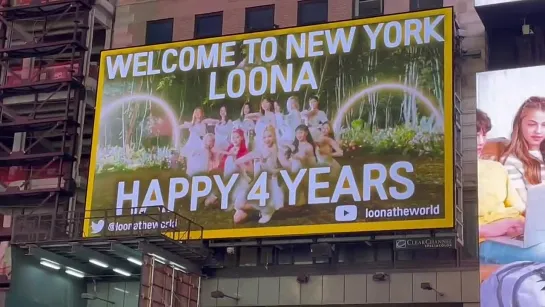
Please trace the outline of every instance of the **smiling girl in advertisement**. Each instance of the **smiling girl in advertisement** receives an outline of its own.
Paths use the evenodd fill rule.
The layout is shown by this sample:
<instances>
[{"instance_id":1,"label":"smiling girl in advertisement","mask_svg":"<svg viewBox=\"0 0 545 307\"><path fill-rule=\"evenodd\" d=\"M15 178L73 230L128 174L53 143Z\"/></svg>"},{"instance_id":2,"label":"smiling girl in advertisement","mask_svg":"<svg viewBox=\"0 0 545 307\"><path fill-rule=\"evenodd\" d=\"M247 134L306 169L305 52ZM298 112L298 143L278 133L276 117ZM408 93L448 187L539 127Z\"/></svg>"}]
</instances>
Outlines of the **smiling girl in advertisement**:
<instances>
[{"instance_id":1,"label":"smiling girl in advertisement","mask_svg":"<svg viewBox=\"0 0 545 307\"><path fill-rule=\"evenodd\" d=\"M545 182L545 165L539 149L540 144L545 138L545 98L541 97L530 97L522 104L514 118L511 140L504 154L503 159L504 164L507 169L512 182L523 200L526 201L527 197L527 189L531 186L540 184Z\"/></svg>"},{"instance_id":2,"label":"smiling girl in advertisement","mask_svg":"<svg viewBox=\"0 0 545 307\"><path fill-rule=\"evenodd\" d=\"M316 141L316 156L319 164L323 166L329 166L331 170L331 178L337 178L340 173L342 167L336 159L335 161L335 157L343 157L343 151L334 137L333 131L329 123L326 123L321 126L321 134Z\"/></svg>"},{"instance_id":3,"label":"smiling girl in advertisement","mask_svg":"<svg viewBox=\"0 0 545 307\"><path fill-rule=\"evenodd\" d=\"M252 167L250 163L245 163L238 165L234 161L243 157L249 153L244 136L245 134L242 129L236 129L232 131L231 138L231 143L227 149L224 156L220 167L223 169L223 178L229 178L235 174L243 172L249 172ZM241 208L245 203L245 197L249 189L250 180L245 177L239 177L230 196L230 204L233 208L229 209L235 209L234 217L233 218L235 223L238 223L245 219L247 215L245 211Z\"/></svg>"},{"instance_id":4,"label":"smiling girl in advertisement","mask_svg":"<svg viewBox=\"0 0 545 307\"><path fill-rule=\"evenodd\" d=\"M535 226L516 224L517 219L511 218L502 219L495 223L481 224L481 214L487 207L487 178L485 174L492 176L490 172L491 168L481 169L481 159L479 165L479 205L481 280L481 297L487 299L480 302L483 307L508 306L545 306L545 293L541 284L545 275L545 246L538 228L534 230ZM545 138L545 98L539 97L530 97L523 103L514 117L510 140L500 160L507 171L510 179L509 183L516 189L516 193L527 208L532 205L534 209L540 206L545 205L545 201L541 204L527 198L527 190L542 184L545 178L545 168L540 146ZM486 139L480 131L487 131L478 128L478 150L481 155L482 144L486 143ZM513 244L501 238L519 239L523 244ZM532 237L533 244L526 245L525 239ZM493 214L499 214L503 210L496 210ZM476 119L479 127L479 111ZM526 216L525 224L528 219L535 216ZM495 189L499 191L499 184Z\"/></svg>"},{"instance_id":5,"label":"smiling girl in advertisement","mask_svg":"<svg viewBox=\"0 0 545 307\"><path fill-rule=\"evenodd\" d=\"M545 98L533 96L525 100L514 117L510 141L501 159L509 175L511 184L515 188L525 205L527 201L527 189L545 183L545 167L539 145L545 140ZM486 263L506 264L516 261L535 261L545 263L545 244L540 244L527 248L523 248L490 240L486 240L480 244L480 260ZM524 229L517 225L506 224L500 229L489 228L480 230L480 237L496 237L507 228L512 230L517 229L516 233L523 234ZM479 172L479 196L481 197L481 190L485 189L486 185ZM484 200L479 199L479 212L485 204ZM517 235L511 231L508 235Z\"/></svg>"},{"instance_id":6,"label":"smiling girl in advertisement","mask_svg":"<svg viewBox=\"0 0 545 307\"><path fill-rule=\"evenodd\" d=\"M260 215L258 223L265 224L269 222L275 212L284 206L284 192L281 187L278 179L280 170L289 168L288 162L285 157L285 153L281 152L278 146L276 132L276 128L270 124L263 130L261 145L251 152L236 160L235 164L240 167L251 161L258 161L257 165L257 170L254 174L254 180L258 178L263 171L268 175L267 186L267 191L271 194L265 206L261 206L255 201L247 201L247 197L240 199L242 202L235 202L235 209L237 209L239 214L235 218L235 222L241 222L247 216L246 211L251 209L258 210ZM249 175L246 173L244 168L242 168L242 178L248 180ZM243 195L248 195L250 189L254 184L252 183L247 185L248 190Z\"/></svg>"},{"instance_id":7,"label":"smiling girl in advertisement","mask_svg":"<svg viewBox=\"0 0 545 307\"><path fill-rule=\"evenodd\" d=\"M233 122L233 129L242 129L244 132L245 143L247 148L252 148L252 142L255 126L254 121L250 119L246 119L247 115L252 113L250 103L246 102L242 107L240 113L240 117Z\"/></svg>"},{"instance_id":8,"label":"smiling girl in advertisement","mask_svg":"<svg viewBox=\"0 0 545 307\"><path fill-rule=\"evenodd\" d=\"M209 119L210 124L214 125L214 133L216 137L216 148L223 151L229 147L230 136L234 126L232 120L228 119L227 112L227 108L225 105L221 105L219 113L221 119Z\"/></svg>"}]
</instances>

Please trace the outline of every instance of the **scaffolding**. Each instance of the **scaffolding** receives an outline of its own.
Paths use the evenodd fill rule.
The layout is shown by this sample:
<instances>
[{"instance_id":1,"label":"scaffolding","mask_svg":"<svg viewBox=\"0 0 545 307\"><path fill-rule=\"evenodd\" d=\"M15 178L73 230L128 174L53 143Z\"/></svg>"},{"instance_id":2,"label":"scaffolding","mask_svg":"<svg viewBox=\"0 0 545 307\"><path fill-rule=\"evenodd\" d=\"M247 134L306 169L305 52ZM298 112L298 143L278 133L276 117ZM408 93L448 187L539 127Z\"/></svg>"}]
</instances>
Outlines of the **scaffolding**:
<instances>
[{"instance_id":1,"label":"scaffolding","mask_svg":"<svg viewBox=\"0 0 545 307\"><path fill-rule=\"evenodd\" d=\"M108 231L108 227L100 234L84 235L85 224L93 225L98 219L106 225L133 225L135 216L116 216L115 210L85 211L84 204L87 173L89 161L98 72L99 52L109 47L114 7L106 0L16 0L12 6L0 8L1 41L0 50L0 64L2 71L0 78L0 212L12 214L11 234L8 239L13 247L24 250L26 255L38 258L46 258L61 265L77 269L87 277L106 278L113 273L106 269L89 264L89 256L115 266L129 275L140 276L141 268L130 263L127 259L151 259L152 267L145 261L144 272L151 273L142 286L146 290L140 305L145 306L157 305L158 301L164 306L197 306L199 281L202 266L216 263L211 252L203 243L202 227L175 213L162 210L155 214L139 215L143 222L160 226L148 231ZM157 286L167 275L170 281L169 287L161 288L161 297L157 299ZM154 259L163 259L164 266L158 265ZM171 227L167 221L177 221Z\"/></svg>"},{"instance_id":2,"label":"scaffolding","mask_svg":"<svg viewBox=\"0 0 545 307\"><path fill-rule=\"evenodd\" d=\"M461 43L463 38L459 35L460 27L455 17L454 28L454 42L453 59L454 63L453 86L453 100L454 104L453 109L453 116L454 154L454 208L455 212L454 217L456 236L458 242L461 246L465 246L464 225L463 180L463 146L462 142L463 138L462 131L462 103L461 99L462 95L462 56L463 52Z\"/></svg>"},{"instance_id":3,"label":"scaffolding","mask_svg":"<svg viewBox=\"0 0 545 307\"><path fill-rule=\"evenodd\" d=\"M92 94L96 88L97 65L93 63L93 46L102 39L102 48L106 42L107 26L95 19L95 4L87 0L36 1L17 1L10 6L0 8L1 37L0 62L2 73L0 80L0 202L3 209L10 208L64 211L81 207L82 202L77 202L78 187L84 187L85 181L79 176L80 165L84 166L90 150L90 129L92 122L94 99Z\"/></svg>"},{"instance_id":4,"label":"scaffolding","mask_svg":"<svg viewBox=\"0 0 545 307\"><path fill-rule=\"evenodd\" d=\"M1 4L0 11L0 213L14 217L40 212L53 214L83 209L86 172L90 151L99 51L108 46L115 6L104 0L12 0ZM2 236L2 240L12 240L11 236Z\"/></svg>"}]
</instances>

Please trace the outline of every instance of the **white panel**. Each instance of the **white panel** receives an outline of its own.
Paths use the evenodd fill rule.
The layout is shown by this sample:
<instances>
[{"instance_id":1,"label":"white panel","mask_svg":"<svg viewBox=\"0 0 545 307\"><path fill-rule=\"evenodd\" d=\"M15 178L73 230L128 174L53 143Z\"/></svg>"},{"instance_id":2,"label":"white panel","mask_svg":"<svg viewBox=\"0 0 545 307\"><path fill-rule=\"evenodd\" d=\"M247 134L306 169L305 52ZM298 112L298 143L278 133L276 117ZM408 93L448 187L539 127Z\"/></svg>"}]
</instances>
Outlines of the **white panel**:
<instances>
[{"instance_id":1,"label":"white panel","mask_svg":"<svg viewBox=\"0 0 545 307\"><path fill-rule=\"evenodd\" d=\"M480 271L461 271L462 299L463 302L479 302L480 292Z\"/></svg>"},{"instance_id":2,"label":"white panel","mask_svg":"<svg viewBox=\"0 0 545 307\"><path fill-rule=\"evenodd\" d=\"M528 82L528 80L541 80L545 74L545 66L535 66L531 67L494 71L483 72L477 74L477 107L488 114L493 124L491 131L487 135L488 138L499 138L501 137L510 138L512 128L511 124L514 116L518 111L523 102L531 96L545 96L545 89L541 82ZM499 107L497 102L503 102Z\"/></svg>"},{"instance_id":3,"label":"white panel","mask_svg":"<svg viewBox=\"0 0 545 307\"><path fill-rule=\"evenodd\" d=\"M360 275L345 275L345 289L344 294L345 298L344 302L348 304L363 304L367 302L367 294L366 283L367 285L366 275L362 274Z\"/></svg>"},{"instance_id":4,"label":"white panel","mask_svg":"<svg viewBox=\"0 0 545 307\"><path fill-rule=\"evenodd\" d=\"M437 291L444 294L443 296L437 296L437 300L443 302L459 302L461 299L461 276L460 272L437 272Z\"/></svg>"},{"instance_id":5,"label":"white panel","mask_svg":"<svg viewBox=\"0 0 545 307\"><path fill-rule=\"evenodd\" d=\"M435 291L431 290L426 290L421 288L421 283L429 283L433 289L437 289L437 277L435 272L428 273L413 273L413 302L437 302L437 295Z\"/></svg>"},{"instance_id":6,"label":"white panel","mask_svg":"<svg viewBox=\"0 0 545 307\"><path fill-rule=\"evenodd\" d=\"M323 295L322 304L326 305L327 304L338 304L343 303L344 299L344 294L345 280L344 276L340 275L328 275L323 277L323 290L322 288Z\"/></svg>"},{"instance_id":7,"label":"white panel","mask_svg":"<svg viewBox=\"0 0 545 307\"><path fill-rule=\"evenodd\" d=\"M279 305L299 305L301 302L301 287L296 278L297 277L289 276L287 277L280 277L279 301Z\"/></svg>"},{"instance_id":8,"label":"white panel","mask_svg":"<svg viewBox=\"0 0 545 307\"><path fill-rule=\"evenodd\" d=\"M389 281L373 281L372 277L373 274L367 274L367 303L388 303L390 299L390 285Z\"/></svg>"},{"instance_id":9,"label":"white panel","mask_svg":"<svg viewBox=\"0 0 545 307\"><path fill-rule=\"evenodd\" d=\"M238 295L240 300L238 302L238 306L256 306L258 299L258 289L259 285L258 282L258 278L241 278L238 282Z\"/></svg>"},{"instance_id":10,"label":"white panel","mask_svg":"<svg viewBox=\"0 0 545 307\"><path fill-rule=\"evenodd\" d=\"M259 278L258 299L258 305L265 306L278 305L279 299L279 283L280 281L278 277L265 277Z\"/></svg>"},{"instance_id":11,"label":"white panel","mask_svg":"<svg viewBox=\"0 0 545 307\"><path fill-rule=\"evenodd\" d=\"M322 304L322 294L323 276L310 276L308 283L301 285L301 305L317 305Z\"/></svg>"},{"instance_id":12,"label":"white panel","mask_svg":"<svg viewBox=\"0 0 545 307\"><path fill-rule=\"evenodd\" d=\"M222 292L226 295L233 297L237 297L238 295L238 279L234 278L222 278L218 280L218 291ZM229 298L220 298L222 299L217 299L217 306L232 306L234 302L233 303L233 299Z\"/></svg>"},{"instance_id":13,"label":"white panel","mask_svg":"<svg viewBox=\"0 0 545 307\"><path fill-rule=\"evenodd\" d=\"M211 293L212 291L216 291L218 286L218 279L202 279L201 284L201 307L215 307L216 305L216 299L215 299L211 297Z\"/></svg>"},{"instance_id":14,"label":"white panel","mask_svg":"<svg viewBox=\"0 0 545 307\"><path fill-rule=\"evenodd\" d=\"M402 303L411 302L413 298L413 284L412 279L413 277L411 273L394 273L390 275L390 303Z\"/></svg>"}]
</instances>

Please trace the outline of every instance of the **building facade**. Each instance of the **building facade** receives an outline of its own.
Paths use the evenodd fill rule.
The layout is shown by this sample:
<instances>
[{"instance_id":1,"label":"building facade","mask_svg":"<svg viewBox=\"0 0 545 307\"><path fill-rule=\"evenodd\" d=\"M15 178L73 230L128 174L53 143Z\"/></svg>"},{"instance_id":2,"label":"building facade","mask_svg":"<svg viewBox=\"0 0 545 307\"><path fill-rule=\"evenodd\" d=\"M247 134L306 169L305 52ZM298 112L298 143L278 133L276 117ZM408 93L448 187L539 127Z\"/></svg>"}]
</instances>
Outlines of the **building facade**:
<instances>
[{"instance_id":1,"label":"building facade","mask_svg":"<svg viewBox=\"0 0 545 307\"><path fill-rule=\"evenodd\" d=\"M477 206L477 163L475 121L477 88L475 74L486 70L543 64L545 60L537 54L523 55L518 38L521 18L530 24L538 23L526 14L535 8L532 0L520 1L533 4L516 4L480 5L472 0L121 0L117 2L73 0L49 5L59 12L72 7L68 3L77 2L87 14L82 17L71 11L61 20L85 22L89 26L84 37L81 28L58 25L43 35L53 42L61 35L73 34L84 48L68 39L68 47L56 50L65 61L53 60L53 67L77 62L79 66L70 71L80 73L79 86L85 88L81 97L72 93L73 81L41 77L50 87L14 83L8 77L19 70L23 80L34 82L32 74L24 73L40 67L36 59L52 54L51 46L19 51L28 39L22 32L37 33L31 23L21 23L21 15L30 20L39 18L33 10L45 3L12 3L3 8L12 19L5 22L4 52L16 68L4 74L2 106L23 116L43 112L39 122L4 122L12 137L3 145L12 151L0 158L6 171L0 182L0 196L10 203L4 214L13 216L12 235L4 238L12 242L13 273L6 306L104 306L112 302L125 306L294 306L302 305L397 306L456 306L475 307L479 305L479 286ZM460 154L458 179L460 183L456 199L459 214L454 230L373 233L356 236L325 236L235 240L203 240L197 250L185 243L170 242L157 233L145 238L136 234L127 237L82 239L83 222L79 222L78 214L84 211L86 182L96 93L96 75L100 50L129 47L277 29L433 9L453 6L456 24L454 51L454 90L460 132L455 147ZM457 248L404 250L396 248L396 240L431 237L453 239ZM16 189L17 181L11 177L19 165L33 169L61 169L55 175L21 179L34 186ZM65 130L77 126L74 146L63 145L64 139L38 132ZM105 273L82 259L91 255L103 265L114 263L124 274ZM23 148L33 144L29 136L33 133L46 140L38 156ZM492 16L513 10L521 13L509 18L510 29L498 25L505 19ZM161 259L193 268L180 273L175 266L160 268ZM75 280L61 271L74 273L93 272ZM129 258L138 260L141 270L123 262ZM51 295L42 285L48 282L60 295ZM16 89L24 86L36 95L26 96ZM19 199L24 190L31 190L23 205ZM23 151L27 156L14 158L12 153ZM66 114L58 111L77 104L77 113L72 106ZM48 105L32 112L32 107L38 104ZM40 23L54 25L60 19ZM22 5L26 9L16 14ZM53 91L55 100L48 98Z\"/></svg>"},{"instance_id":2,"label":"building facade","mask_svg":"<svg viewBox=\"0 0 545 307\"><path fill-rule=\"evenodd\" d=\"M289 251L276 252L275 248L238 244L235 255L225 255L225 268L217 271L216 276L203 280L201 293L203 306L227 306L234 305L255 306L401 303L462 302L467 306L478 304L478 272L471 255L475 256L475 227L467 226L466 249L458 255L428 255L417 252L411 256L393 251L387 241L368 250L359 250L361 259L368 258L369 262L343 260L326 266L317 263L309 253L309 243L291 244L297 240L282 240ZM407 0L357 1L350 0L318 1L222 1L161 1L141 2L123 1L118 3L112 43L113 48L128 47L160 42L185 40L202 37L234 34L266 29L291 27L316 23L371 17L386 14L397 14L412 11L454 6L458 26L466 31L460 48L480 53L478 57L458 56L460 91L463 112L464 198L468 216L475 215L474 205L476 198L476 165L475 161L473 124L475 97L475 73L485 69L485 37L484 28L473 6L473 1L411 1ZM237 301L226 298L217 299L210 296L211 292L218 291L241 298ZM376 282L372 276L383 271L389 272L390 282ZM151 41L152 37L158 37L157 23L163 24L158 31L170 30L170 35L161 34L165 41ZM212 242L210 246L216 246L217 253L230 246L229 242ZM422 289L420 284L430 282L441 295L434 291ZM297 280L297 275L309 275L309 282L302 284ZM359 253L349 247L344 252L341 244L337 254ZM423 264L436 262L438 267L422 269ZM276 260L267 268L268 255ZM378 265L384 260L385 268ZM468 225L474 223L470 217Z\"/></svg>"}]
</instances>

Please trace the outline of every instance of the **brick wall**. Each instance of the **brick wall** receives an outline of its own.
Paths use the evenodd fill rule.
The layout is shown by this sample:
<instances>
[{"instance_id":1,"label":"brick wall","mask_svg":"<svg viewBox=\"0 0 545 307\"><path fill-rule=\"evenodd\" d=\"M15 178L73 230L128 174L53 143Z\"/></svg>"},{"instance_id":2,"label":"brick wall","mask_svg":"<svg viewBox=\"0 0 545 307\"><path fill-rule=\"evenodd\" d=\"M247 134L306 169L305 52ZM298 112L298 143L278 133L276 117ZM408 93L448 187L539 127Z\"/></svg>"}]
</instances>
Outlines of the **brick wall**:
<instances>
[{"instance_id":1,"label":"brick wall","mask_svg":"<svg viewBox=\"0 0 545 307\"><path fill-rule=\"evenodd\" d=\"M392 14L401 13L409 11L409 7L410 0L384 0L384 13L387 14Z\"/></svg>"},{"instance_id":2,"label":"brick wall","mask_svg":"<svg viewBox=\"0 0 545 307\"><path fill-rule=\"evenodd\" d=\"M351 19L353 16L353 8L354 0L337 0L333 1L328 1L328 21L337 21Z\"/></svg>"},{"instance_id":3,"label":"brick wall","mask_svg":"<svg viewBox=\"0 0 545 307\"><path fill-rule=\"evenodd\" d=\"M193 38L195 15L223 11L223 34L234 34L244 32L245 8L275 4L275 23L283 27L297 26L297 6L298 0L216 0L212 1L194 0L186 0L182 1L170 0L144 1L126 0L120 0L118 4L113 43L112 47L117 48L145 44L145 28L147 20L153 20L169 18L174 18L173 41ZM329 2L329 20L333 21L351 19L353 0L337 0Z\"/></svg>"},{"instance_id":4,"label":"brick wall","mask_svg":"<svg viewBox=\"0 0 545 307\"><path fill-rule=\"evenodd\" d=\"M244 32L245 14L245 8L275 4L275 23L283 27L295 26L297 22L297 0L216 0L212 1L202 0L162 0L150 1L120 0L118 4L113 43L113 48L125 47L144 44L146 21L151 20L174 18L173 41L192 39L194 32L195 15L223 11L223 34L234 34ZM344 12L330 13L331 18L337 18ZM341 2L349 2L352 0L337 0Z\"/></svg>"},{"instance_id":5,"label":"brick wall","mask_svg":"<svg viewBox=\"0 0 545 307\"><path fill-rule=\"evenodd\" d=\"M173 41L192 39L194 32L194 25L195 15L223 11L223 34L236 34L244 31L245 13L245 8L275 4L275 23L281 27L292 27L297 25L297 4L299 0L184 0L119 0L116 15L116 20L112 48L118 48L145 44L145 28L147 20L155 20L169 18L174 18ZM328 16L329 21L335 21L351 19L353 15L354 0L336 0L329 1ZM409 0L384 0L384 14L391 14L405 12L409 10Z\"/></svg>"}]
</instances>

